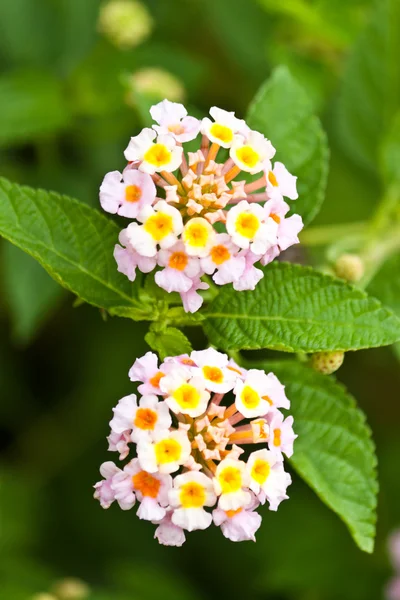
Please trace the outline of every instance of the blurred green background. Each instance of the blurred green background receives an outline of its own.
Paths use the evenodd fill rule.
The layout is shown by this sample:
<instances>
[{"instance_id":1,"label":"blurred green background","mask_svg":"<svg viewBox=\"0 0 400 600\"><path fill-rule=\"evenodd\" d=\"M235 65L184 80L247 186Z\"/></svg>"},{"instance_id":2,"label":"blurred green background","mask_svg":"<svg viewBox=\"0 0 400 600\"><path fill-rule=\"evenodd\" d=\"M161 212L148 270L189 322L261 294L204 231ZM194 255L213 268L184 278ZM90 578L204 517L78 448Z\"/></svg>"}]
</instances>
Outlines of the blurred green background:
<instances>
[{"instance_id":1,"label":"blurred green background","mask_svg":"<svg viewBox=\"0 0 400 600\"><path fill-rule=\"evenodd\" d=\"M147 326L114 317L105 321L97 310L87 306L73 307L74 298L58 287L32 259L3 241L0 246L0 348L1 438L0 483L1 521L0 600L26 600L51 589L55 581L72 576L89 583L92 600L191 600L244 597L248 600L378 600L391 573L386 547L387 534L400 524L400 424L398 359L390 348L348 354L338 375L367 414L377 446L381 487L376 552L371 556L360 553L342 524L295 475L289 500L275 514L264 509L256 544L227 542L217 527L190 535L182 549L160 547L152 538L154 527L115 506L104 512L92 497L100 463L108 459L106 438L112 407L121 396L133 391L126 374L134 359L148 350L143 339ZM99 183L106 172L124 167L123 151L130 137L147 123L147 106L165 97L182 102L199 117L215 104L243 116L253 95L275 66L285 63L307 91L327 131L331 150L331 164L326 201L313 226L365 220L372 214L382 191L376 168L347 139L348 131L337 126L345 64L374 9L370 0L284 0L154 0L123 7L122 16L94 0L0 0L0 174L16 182L60 191L97 207ZM301 259L313 262L321 258L303 249ZM205 341L189 330L194 345L200 347ZM361 73L368 85L369 72Z\"/></svg>"}]
</instances>

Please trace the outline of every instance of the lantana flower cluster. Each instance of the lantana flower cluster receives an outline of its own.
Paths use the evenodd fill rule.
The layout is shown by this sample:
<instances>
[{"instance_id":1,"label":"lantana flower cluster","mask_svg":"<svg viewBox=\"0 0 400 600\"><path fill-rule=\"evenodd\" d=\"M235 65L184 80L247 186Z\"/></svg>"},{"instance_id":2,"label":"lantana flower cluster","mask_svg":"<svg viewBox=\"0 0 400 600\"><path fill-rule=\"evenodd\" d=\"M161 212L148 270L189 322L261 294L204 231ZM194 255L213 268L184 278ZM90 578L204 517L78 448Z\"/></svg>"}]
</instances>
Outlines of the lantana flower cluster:
<instances>
[{"instance_id":1,"label":"lantana flower cluster","mask_svg":"<svg viewBox=\"0 0 400 600\"><path fill-rule=\"evenodd\" d=\"M122 173L114 170L105 176L100 189L100 202L105 211L133 220L120 234L114 254L119 270L134 282L137 268L146 274L156 269L155 278L156 284L168 292L179 292L186 312L197 312L203 301L198 291L210 287L201 277L209 275L217 286L232 283L235 290L253 290L264 273L255 267L255 263L268 264L284 250L299 241L298 234L304 225L298 214L287 217L289 206L283 198L297 199L296 179L281 162L270 163L276 152L270 141L260 133L251 129L231 112L215 107L210 108L211 118L200 120L188 115L184 105L165 100L149 109L155 124L131 139L125 153L128 164ZM185 152L184 145L202 134L198 150Z\"/></svg>"},{"instance_id":2,"label":"lantana flower cluster","mask_svg":"<svg viewBox=\"0 0 400 600\"><path fill-rule=\"evenodd\" d=\"M114 415L110 423L109 450L119 453L119 460L130 459L122 468L110 461L102 464L100 471L103 479L95 485L95 496L103 508L108 508L115 500L124 511L138 505L137 516L156 525L155 536L162 545L181 546L185 540L185 532L206 529L213 523L221 529L224 536L232 541L255 540L255 534L261 524L261 517L256 508L267 502L270 510L276 511L281 501L288 498L286 491L292 477L284 470L283 453L290 458L296 436L293 431L293 417L285 417L280 409L289 409L290 403L285 394L284 387L274 374L255 369L245 370L224 354L211 348L168 358L159 366L156 354L149 352L135 361L129 372L130 381L139 382L138 395L131 394L121 399L113 410ZM227 394L233 398L232 404L227 402Z\"/></svg>"}]
</instances>

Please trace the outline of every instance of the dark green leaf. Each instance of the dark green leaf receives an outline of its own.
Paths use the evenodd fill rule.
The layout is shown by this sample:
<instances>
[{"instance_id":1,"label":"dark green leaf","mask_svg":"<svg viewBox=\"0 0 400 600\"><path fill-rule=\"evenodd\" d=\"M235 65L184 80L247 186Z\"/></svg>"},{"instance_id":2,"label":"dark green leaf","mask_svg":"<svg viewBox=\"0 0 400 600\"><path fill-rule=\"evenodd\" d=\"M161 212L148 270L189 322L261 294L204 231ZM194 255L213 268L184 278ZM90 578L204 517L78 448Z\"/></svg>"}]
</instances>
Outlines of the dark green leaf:
<instances>
[{"instance_id":1,"label":"dark green leaf","mask_svg":"<svg viewBox=\"0 0 400 600\"><path fill-rule=\"evenodd\" d=\"M150 347L158 354L161 360L163 360L168 357L192 352L192 347L187 337L179 330L174 327L168 327L161 331L154 327L152 327L145 337L145 340Z\"/></svg>"},{"instance_id":2,"label":"dark green leaf","mask_svg":"<svg viewBox=\"0 0 400 600\"><path fill-rule=\"evenodd\" d=\"M84 301L107 310L110 314L139 319L149 317L148 308L142 306L137 297L137 286L130 283L126 277L118 273L113 255L114 246L118 238L118 226L96 210L73 199L50 192L20 186L0 178L0 234L36 259L58 283L78 296Z\"/></svg>"},{"instance_id":3,"label":"dark green leaf","mask_svg":"<svg viewBox=\"0 0 400 600\"><path fill-rule=\"evenodd\" d=\"M291 401L291 413L294 417L294 428L298 436L291 461L298 472L328 506L345 522L358 546L366 552L373 552L375 532L377 496L378 489L376 467L377 461L369 427L366 423L364 414L357 407L355 401L345 388L333 379L316 372L304 365L290 361L284 361L268 365L286 386L286 392Z\"/></svg>"},{"instance_id":4,"label":"dark green leaf","mask_svg":"<svg viewBox=\"0 0 400 600\"><path fill-rule=\"evenodd\" d=\"M376 299L336 278L323 274L308 267L292 264L274 262L263 270L265 275L254 291L237 292L226 285L215 300L210 304L206 313L205 329L211 343L225 350L268 348L292 352L315 352L331 350L353 350L390 344L400 339L400 320L389 310L383 307Z\"/></svg>"},{"instance_id":5,"label":"dark green leaf","mask_svg":"<svg viewBox=\"0 0 400 600\"><path fill-rule=\"evenodd\" d=\"M250 127L262 133L270 139L277 151L274 159L283 162L292 173L298 177L298 187L299 199L292 206L292 212L300 213L306 225L316 216L324 199L328 169L328 160L329 154L326 137L319 120L313 113L313 105L303 89L292 76L287 68L279 67L273 73L271 77L261 88L256 95L248 110L247 121Z\"/></svg>"}]
</instances>

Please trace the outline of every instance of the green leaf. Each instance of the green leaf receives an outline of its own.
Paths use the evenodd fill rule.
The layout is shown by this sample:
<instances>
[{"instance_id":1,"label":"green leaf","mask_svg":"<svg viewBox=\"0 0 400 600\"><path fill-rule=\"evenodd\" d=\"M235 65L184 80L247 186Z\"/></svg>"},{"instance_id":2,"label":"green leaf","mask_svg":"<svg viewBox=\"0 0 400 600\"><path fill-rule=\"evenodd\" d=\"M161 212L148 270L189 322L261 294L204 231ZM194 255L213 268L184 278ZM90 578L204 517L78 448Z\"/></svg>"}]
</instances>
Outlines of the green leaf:
<instances>
[{"instance_id":1,"label":"green leaf","mask_svg":"<svg viewBox=\"0 0 400 600\"><path fill-rule=\"evenodd\" d=\"M63 294L63 291L35 260L15 246L7 243L3 249L4 287L12 319L13 335L18 343L26 344L31 341L45 320L53 313Z\"/></svg>"},{"instance_id":2,"label":"green leaf","mask_svg":"<svg viewBox=\"0 0 400 600\"><path fill-rule=\"evenodd\" d=\"M292 173L298 177L298 187L299 199L292 206L292 211L301 214L305 224L309 224L319 211L324 198L327 179L329 154L326 137L319 120L313 113L313 105L303 89L290 73L286 67L279 67L273 73L270 79L266 81L256 95L248 110L247 123L251 128L261 132L270 139L277 151L274 159L283 162Z\"/></svg>"},{"instance_id":3,"label":"green leaf","mask_svg":"<svg viewBox=\"0 0 400 600\"><path fill-rule=\"evenodd\" d=\"M400 104L400 72L398 66L398 58L400 54L400 38L398 34L400 27L400 2L396 0L377 0L375 9L372 13L369 24L361 35L354 47L346 68L339 100L338 111L339 130L342 135L344 149L366 167L376 170L380 142L390 126L392 119Z\"/></svg>"},{"instance_id":4,"label":"green leaf","mask_svg":"<svg viewBox=\"0 0 400 600\"><path fill-rule=\"evenodd\" d=\"M377 461L369 427L361 410L357 408L354 398L346 391L344 387L333 379L316 372L304 365L290 361L282 361L277 363L272 362L268 365L286 386L286 392L291 401L291 413L294 418L294 429L298 436L291 461L296 470L326 504L345 522L358 546L366 552L372 552L374 544L378 485L376 471Z\"/></svg>"},{"instance_id":5,"label":"green leaf","mask_svg":"<svg viewBox=\"0 0 400 600\"><path fill-rule=\"evenodd\" d=\"M65 127L69 120L69 115L64 93L60 82L46 73L38 72L27 72L1 76L0 81L0 147L12 144L36 140L41 137L54 133Z\"/></svg>"},{"instance_id":6,"label":"green leaf","mask_svg":"<svg viewBox=\"0 0 400 600\"><path fill-rule=\"evenodd\" d=\"M400 316L400 253L388 259L370 283L367 289L369 293L375 296L384 304L390 307L396 314Z\"/></svg>"},{"instance_id":7,"label":"green leaf","mask_svg":"<svg viewBox=\"0 0 400 600\"><path fill-rule=\"evenodd\" d=\"M291 352L315 352L331 350L345 351L391 344L400 339L400 321L394 314L364 292L347 284L342 280L323 274L308 267L292 264L275 262L264 269L264 277L253 291L237 292L226 285L205 311L205 330L212 344L225 350L255 349L266 348Z\"/></svg>"},{"instance_id":8,"label":"green leaf","mask_svg":"<svg viewBox=\"0 0 400 600\"><path fill-rule=\"evenodd\" d=\"M118 239L118 228L116 224L94 209L73 199L55 193L19 186L0 177L0 235L7 239L35 258L58 283L88 303L107 310L110 314L138 319L150 318L149 308L141 305L137 296L137 287L128 281L124 275L118 273L113 255L114 246Z\"/></svg>"},{"instance_id":9,"label":"green leaf","mask_svg":"<svg viewBox=\"0 0 400 600\"><path fill-rule=\"evenodd\" d=\"M144 338L146 342L160 357L163 361L166 357L189 353L193 350L190 342L186 336L181 331L174 327L168 327L160 331L156 326L152 326Z\"/></svg>"}]
</instances>

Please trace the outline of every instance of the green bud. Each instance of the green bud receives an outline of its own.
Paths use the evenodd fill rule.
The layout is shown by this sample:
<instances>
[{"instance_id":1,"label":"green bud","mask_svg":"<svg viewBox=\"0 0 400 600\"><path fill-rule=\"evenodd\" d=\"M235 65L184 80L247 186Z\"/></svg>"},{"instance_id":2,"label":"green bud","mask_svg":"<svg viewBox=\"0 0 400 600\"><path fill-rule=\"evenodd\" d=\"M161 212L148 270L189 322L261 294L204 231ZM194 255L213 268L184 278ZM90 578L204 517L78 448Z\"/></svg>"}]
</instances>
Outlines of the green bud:
<instances>
[{"instance_id":1,"label":"green bud","mask_svg":"<svg viewBox=\"0 0 400 600\"><path fill-rule=\"evenodd\" d=\"M31 600L57 600L56 596L55 596L52 594L46 592L42 592L42 593L35 594L35 595L31 597Z\"/></svg>"},{"instance_id":2,"label":"green bud","mask_svg":"<svg viewBox=\"0 0 400 600\"><path fill-rule=\"evenodd\" d=\"M122 49L128 49L137 46L145 40L150 34L152 29L153 23L152 19L146 7L135 0L109 0L100 10L98 21L98 30L114 45Z\"/></svg>"},{"instance_id":3,"label":"green bud","mask_svg":"<svg viewBox=\"0 0 400 600\"><path fill-rule=\"evenodd\" d=\"M186 95L184 86L180 80L174 75L163 69L157 68L144 68L131 75L127 81L128 92L126 100L127 104L133 106L137 104L136 94L147 97L155 102L161 101L165 98L173 102L182 102Z\"/></svg>"},{"instance_id":4,"label":"green bud","mask_svg":"<svg viewBox=\"0 0 400 600\"><path fill-rule=\"evenodd\" d=\"M90 591L89 586L83 581L79 579L75 578L66 578L55 583L52 590L57 596L60 600L83 600L89 597Z\"/></svg>"},{"instance_id":5,"label":"green bud","mask_svg":"<svg viewBox=\"0 0 400 600\"><path fill-rule=\"evenodd\" d=\"M340 351L334 352L322 352L316 353L311 356L310 362L313 369L323 374L328 375L333 373L338 370L343 363L344 359L344 352Z\"/></svg>"},{"instance_id":6,"label":"green bud","mask_svg":"<svg viewBox=\"0 0 400 600\"><path fill-rule=\"evenodd\" d=\"M337 260L334 266L334 270L337 276L349 282L357 282L363 277L364 273L364 264L362 260L358 255L352 254L342 254Z\"/></svg>"}]
</instances>

